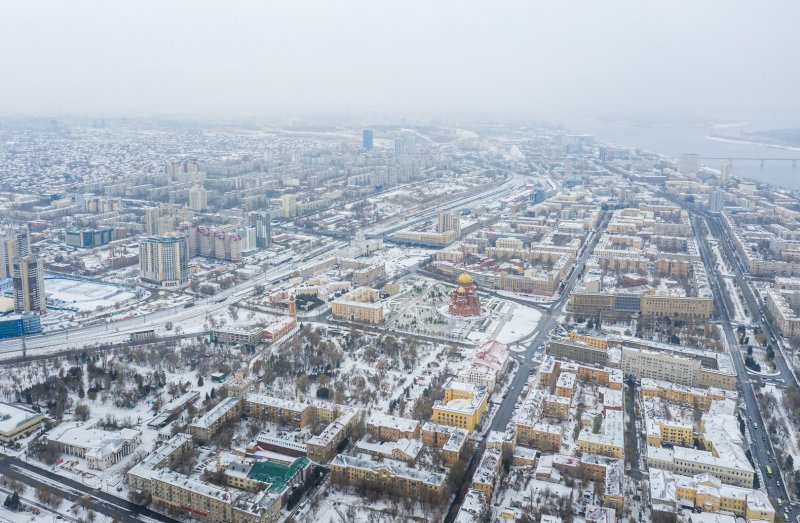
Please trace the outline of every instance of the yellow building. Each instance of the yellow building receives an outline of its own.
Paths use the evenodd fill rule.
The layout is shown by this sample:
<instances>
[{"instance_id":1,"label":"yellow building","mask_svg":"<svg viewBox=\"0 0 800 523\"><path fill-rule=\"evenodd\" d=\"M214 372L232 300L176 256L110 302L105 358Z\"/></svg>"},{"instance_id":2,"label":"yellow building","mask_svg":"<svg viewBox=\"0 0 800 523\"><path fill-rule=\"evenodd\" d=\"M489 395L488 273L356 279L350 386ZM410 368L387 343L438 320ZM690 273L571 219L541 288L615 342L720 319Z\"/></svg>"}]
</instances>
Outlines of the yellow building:
<instances>
[{"instance_id":1,"label":"yellow building","mask_svg":"<svg viewBox=\"0 0 800 523\"><path fill-rule=\"evenodd\" d=\"M366 323L371 324L378 324L383 323L384 319L383 304L381 303L378 291L367 287L360 287L335 300L332 305L331 310L334 317L341 320Z\"/></svg>"},{"instance_id":2,"label":"yellow building","mask_svg":"<svg viewBox=\"0 0 800 523\"><path fill-rule=\"evenodd\" d=\"M36 412L26 407L12 405L5 403L0 403L0 442L7 444L22 438L35 431L40 428L44 419L44 414Z\"/></svg>"},{"instance_id":3,"label":"yellow building","mask_svg":"<svg viewBox=\"0 0 800 523\"><path fill-rule=\"evenodd\" d=\"M576 378L576 374L569 372L562 372L557 379L555 392L558 397L571 399L574 393Z\"/></svg>"},{"instance_id":4,"label":"yellow building","mask_svg":"<svg viewBox=\"0 0 800 523\"><path fill-rule=\"evenodd\" d=\"M650 420L646 420L647 430L647 444L652 446L659 447L664 443L668 443L685 447L692 447L694 439L693 426L660 419Z\"/></svg>"},{"instance_id":5,"label":"yellow building","mask_svg":"<svg viewBox=\"0 0 800 523\"><path fill-rule=\"evenodd\" d=\"M641 393L642 397L657 397L669 402L690 406L696 406L702 410L707 412L713 401L723 400L731 396L735 397L735 394L727 393L723 390L716 388L705 389L647 378L641 379Z\"/></svg>"},{"instance_id":6,"label":"yellow building","mask_svg":"<svg viewBox=\"0 0 800 523\"><path fill-rule=\"evenodd\" d=\"M538 423L529 424L518 422L515 427L516 444L537 449L543 452L557 452L561 449L562 435L562 430L560 426Z\"/></svg>"},{"instance_id":7,"label":"yellow building","mask_svg":"<svg viewBox=\"0 0 800 523\"><path fill-rule=\"evenodd\" d=\"M242 412L243 406L241 398L233 396L224 399L212 409L192 423L189 428L191 436L201 442L206 442L212 437L227 423L232 420L238 419Z\"/></svg>"},{"instance_id":8,"label":"yellow building","mask_svg":"<svg viewBox=\"0 0 800 523\"><path fill-rule=\"evenodd\" d=\"M567 336L569 340L582 342L592 347L602 349L606 349L609 347L609 343L607 339L594 337L585 335L582 335L575 331L570 331Z\"/></svg>"},{"instance_id":9,"label":"yellow building","mask_svg":"<svg viewBox=\"0 0 800 523\"><path fill-rule=\"evenodd\" d=\"M544 398L542 413L544 417L563 419L568 419L569 417L570 400L568 398L557 396L549 395Z\"/></svg>"},{"instance_id":10,"label":"yellow building","mask_svg":"<svg viewBox=\"0 0 800 523\"><path fill-rule=\"evenodd\" d=\"M564 361L556 359L551 356L546 356L541 365L539 373L540 381L543 385L551 386L555 385L558 377L564 372L574 373L578 380L584 380L594 384L606 387L612 390L621 390L623 382L623 372L619 369L601 366L595 366Z\"/></svg>"},{"instance_id":11,"label":"yellow building","mask_svg":"<svg viewBox=\"0 0 800 523\"><path fill-rule=\"evenodd\" d=\"M651 491L654 495L654 502L673 504L686 504L690 502L696 508L709 513L727 512L743 518L749 521L774 521L775 515L775 510L766 494L758 490L725 484L712 474L703 473L692 476L682 475L659 469L651 469ZM664 499L664 494L668 494L668 499Z\"/></svg>"},{"instance_id":12,"label":"yellow building","mask_svg":"<svg viewBox=\"0 0 800 523\"><path fill-rule=\"evenodd\" d=\"M418 496L424 494L443 495L446 476L440 473L433 473L425 472L402 465L367 460L340 454L333 459L330 466L333 479L351 484L358 484L364 482L380 487L397 489L401 493L407 496Z\"/></svg>"},{"instance_id":13,"label":"yellow building","mask_svg":"<svg viewBox=\"0 0 800 523\"><path fill-rule=\"evenodd\" d=\"M615 458L602 456L591 454L584 454L581 458L581 466L585 472L589 474L594 481L602 481L603 487L603 506L615 510L618 516L621 514L624 502L624 490L623 486L624 476L623 460Z\"/></svg>"},{"instance_id":14,"label":"yellow building","mask_svg":"<svg viewBox=\"0 0 800 523\"><path fill-rule=\"evenodd\" d=\"M314 410L307 404L276 398L261 394L248 394L246 397L246 408L248 415L258 418L262 418L274 423L284 423L290 426L298 428L303 428L311 422L313 418Z\"/></svg>"},{"instance_id":15,"label":"yellow building","mask_svg":"<svg viewBox=\"0 0 800 523\"><path fill-rule=\"evenodd\" d=\"M483 386L455 381L452 377L444 386L444 400L435 402L433 406L432 420L434 423L453 426L472 431L480 422L487 408L488 393Z\"/></svg>"},{"instance_id":16,"label":"yellow building","mask_svg":"<svg viewBox=\"0 0 800 523\"><path fill-rule=\"evenodd\" d=\"M493 448L487 448L484 452L478 467L474 473L471 487L482 491L486 495L486 499L491 499L494 483L500 477L500 469L502 462L502 453L499 449Z\"/></svg>"},{"instance_id":17,"label":"yellow building","mask_svg":"<svg viewBox=\"0 0 800 523\"><path fill-rule=\"evenodd\" d=\"M614 410L610 410L605 412L601 429L599 433L595 434L589 429L582 429L578 438L578 443L579 447L583 453L593 454L615 458L624 458L624 432L623 415L621 411Z\"/></svg>"}]
</instances>

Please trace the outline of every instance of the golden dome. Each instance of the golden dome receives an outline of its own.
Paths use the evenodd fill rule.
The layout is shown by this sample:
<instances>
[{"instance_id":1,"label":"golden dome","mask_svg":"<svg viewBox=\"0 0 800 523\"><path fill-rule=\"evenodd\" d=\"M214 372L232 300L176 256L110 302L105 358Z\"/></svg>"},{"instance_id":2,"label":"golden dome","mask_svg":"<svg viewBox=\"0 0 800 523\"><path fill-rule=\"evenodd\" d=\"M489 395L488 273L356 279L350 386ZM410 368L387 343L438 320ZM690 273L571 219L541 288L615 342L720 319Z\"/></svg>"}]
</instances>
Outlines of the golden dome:
<instances>
[{"instance_id":1,"label":"golden dome","mask_svg":"<svg viewBox=\"0 0 800 523\"><path fill-rule=\"evenodd\" d=\"M464 287L458 287L457 289L457 293L462 294L466 293L466 291Z\"/></svg>"},{"instance_id":2,"label":"golden dome","mask_svg":"<svg viewBox=\"0 0 800 523\"><path fill-rule=\"evenodd\" d=\"M472 277L468 274L467 273L463 273L458 277L457 282L462 285L471 285L473 281Z\"/></svg>"}]
</instances>

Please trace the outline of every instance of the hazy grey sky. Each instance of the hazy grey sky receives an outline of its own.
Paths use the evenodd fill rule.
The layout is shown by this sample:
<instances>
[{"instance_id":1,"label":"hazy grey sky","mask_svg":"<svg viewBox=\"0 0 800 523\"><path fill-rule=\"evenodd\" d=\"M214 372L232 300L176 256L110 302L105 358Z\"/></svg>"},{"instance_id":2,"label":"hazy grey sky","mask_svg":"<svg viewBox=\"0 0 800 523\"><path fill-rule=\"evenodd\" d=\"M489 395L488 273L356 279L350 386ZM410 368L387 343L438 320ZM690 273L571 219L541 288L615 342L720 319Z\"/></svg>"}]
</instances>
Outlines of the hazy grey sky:
<instances>
[{"instance_id":1,"label":"hazy grey sky","mask_svg":"<svg viewBox=\"0 0 800 523\"><path fill-rule=\"evenodd\" d=\"M141 113L256 114L320 112L369 111L433 115L462 112L538 115L556 119L585 114L644 114L683 117L768 118L788 123L799 118L800 45L797 31L800 9L799 1L504 1L278 1L66 1L4 0L0 8L0 113L120 115Z\"/></svg>"}]
</instances>

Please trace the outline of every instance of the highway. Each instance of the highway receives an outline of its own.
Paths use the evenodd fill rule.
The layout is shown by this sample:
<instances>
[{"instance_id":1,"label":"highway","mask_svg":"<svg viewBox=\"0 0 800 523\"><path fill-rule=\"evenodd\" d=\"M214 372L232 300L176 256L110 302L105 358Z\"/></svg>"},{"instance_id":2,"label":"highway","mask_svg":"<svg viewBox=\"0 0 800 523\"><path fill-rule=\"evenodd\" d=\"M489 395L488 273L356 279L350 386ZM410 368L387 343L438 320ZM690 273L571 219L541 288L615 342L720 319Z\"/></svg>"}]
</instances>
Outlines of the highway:
<instances>
[{"instance_id":1,"label":"highway","mask_svg":"<svg viewBox=\"0 0 800 523\"><path fill-rule=\"evenodd\" d=\"M766 465L771 464L777 473L781 467L774 461L771 444L755 395L751 380L751 374L747 372L735 332L731 324L729 312L723 296L722 276L719 271L714 271L714 262L704 235L702 234L709 221L690 207L692 223L701 256L710 276L709 280L719 315L719 319L728 344L737 375L739 392L744 402L745 421L750 437L750 450L761 480L770 498L784 500L780 510L789 507L789 518L792 522L799 512L795 508L791 508L786 502L789 498L785 485L780 480L781 474L776 473L772 478L767 477ZM741 269L730 254L727 236L712 228L732 266L736 268L737 278L742 277ZM741 286L743 293L751 294L747 284ZM759 306L752 307L748 304L752 313L761 310ZM765 327L765 332L771 332Z\"/></svg>"}]
</instances>

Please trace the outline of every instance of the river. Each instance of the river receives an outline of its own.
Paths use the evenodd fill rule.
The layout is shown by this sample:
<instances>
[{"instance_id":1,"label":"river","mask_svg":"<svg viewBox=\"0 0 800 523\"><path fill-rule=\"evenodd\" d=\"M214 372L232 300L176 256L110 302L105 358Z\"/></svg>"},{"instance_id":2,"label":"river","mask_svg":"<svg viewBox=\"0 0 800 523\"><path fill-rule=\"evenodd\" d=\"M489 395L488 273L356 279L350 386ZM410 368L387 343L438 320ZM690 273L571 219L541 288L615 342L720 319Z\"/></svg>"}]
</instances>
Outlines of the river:
<instances>
[{"instance_id":1,"label":"river","mask_svg":"<svg viewBox=\"0 0 800 523\"><path fill-rule=\"evenodd\" d=\"M741 129L749 129L746 124L713 127L707 124L677 123L668 123L656 125L638 125L630 123L613 123L601 122L594 120L571 128L593 134L602 142L634 147L674 157L678 157L685 153L697 153L700 157L713 158L800 158L800 150L784 149L757 144L731 143L709 138L710 134L736 136ZM767 160L762 168L761 161L733 160L731 175L741 177L790 189L800 189L800 161L794 169L790 161L771 162ZM701 160L702 164L717 171L721 168L722 160Z\"/></svg>"}]
</instances>

